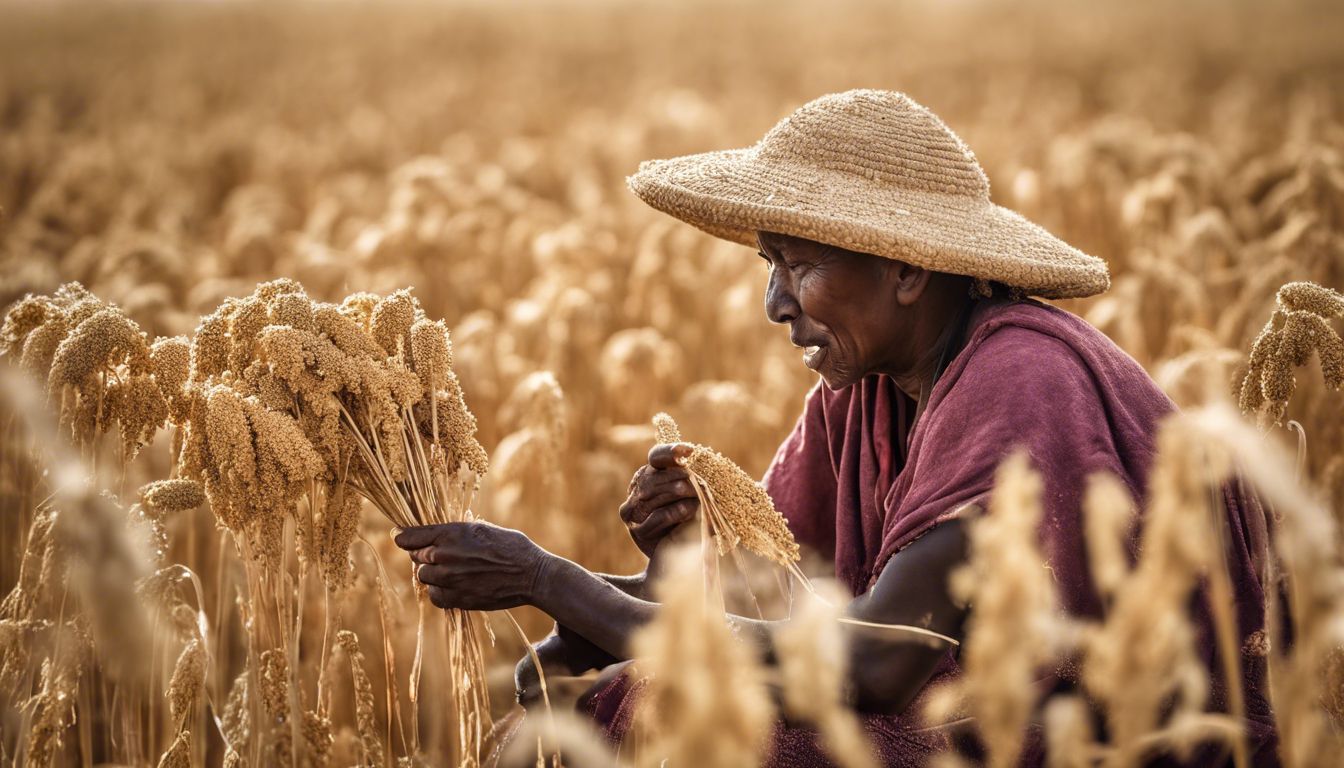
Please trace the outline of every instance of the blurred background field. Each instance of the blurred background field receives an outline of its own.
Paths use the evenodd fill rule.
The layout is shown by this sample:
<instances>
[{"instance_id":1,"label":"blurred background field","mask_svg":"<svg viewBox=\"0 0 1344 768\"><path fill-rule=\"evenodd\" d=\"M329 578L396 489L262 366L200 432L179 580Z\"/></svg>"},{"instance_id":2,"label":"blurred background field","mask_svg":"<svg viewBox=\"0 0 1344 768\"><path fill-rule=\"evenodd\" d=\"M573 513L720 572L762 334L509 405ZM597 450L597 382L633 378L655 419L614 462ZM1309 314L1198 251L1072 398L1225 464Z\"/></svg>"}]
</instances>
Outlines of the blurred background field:
<instances>
[{"instance_id":1,"label":"blurred background field","mask_svg":"<svg viewBox=\"0 0 1344 768\"><path fill-rule=\"evenodd\" d=\"M1302 279L1344 289L1344 8L1336 3L536 2L488 3L121 3L0 5L0 305L74 280L124 309L150 336L188 333L223 300L276 277L296 278L316 300L413 286L428 315L450 326L464 390L493 463L475 510L599 571L631 572L643 563L615 512L653 439L648 418L661 409L674 414L687 438L714 446L758 477L794 421L813 378L761 309L766 270L749 250L713 240L642 205L623 184L641 160L750 144L795 107L821 94L859 86L903 90L936 112L974 149L990 177L993 197L1111 264L1113 290L1095 299L1063 303L1108 333L1184 405L1227 395L1282 283ZM1287 414L1306 428L1308 477L1344 504L1344 408L1309 370ZM170 559L203 574L227 574L208 507L169 521ZM4 590L17 580L31 476L12 468L0 490ZM375 547L404 593L403 564L370 514L347 605L370 599ZM169 440L159 441L112 479L123 497L170 472ZM519 644L503 633L494 659L496 699L507 705ZM221 702L240 661L222 659L210 682ZM377 648L369 617L351 609L345 622ZM210 577L203 602L223 606L229 580ZM535 638L547 625L535 615L524 622ZM563 398L536 375L552 371Z\"/></svg>"}]
</instances>

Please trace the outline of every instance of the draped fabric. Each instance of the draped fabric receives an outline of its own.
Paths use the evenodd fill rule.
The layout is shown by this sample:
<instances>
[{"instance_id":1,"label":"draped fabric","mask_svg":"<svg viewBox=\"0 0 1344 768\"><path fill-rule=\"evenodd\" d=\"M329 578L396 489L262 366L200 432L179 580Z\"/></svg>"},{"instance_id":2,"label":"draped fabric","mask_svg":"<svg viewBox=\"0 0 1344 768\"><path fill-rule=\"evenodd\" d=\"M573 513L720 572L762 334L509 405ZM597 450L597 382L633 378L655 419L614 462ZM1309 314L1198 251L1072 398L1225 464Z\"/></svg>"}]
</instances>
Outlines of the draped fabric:
<instances>
[{"instance_id":1,"label":"draped fabric","mask_svg":"<svg viewBox=\"0 0 1344 768\"><path fill-rule=\"evenodd\" d=\"M1089 575L1080 506L1087 476L1104 470L1119 479L1142 506L1153 461L1158 423L1176 408L1136 362L1078 316L1034 301L980 304L972 316L965 344L938 379L919 418L912 426L916 404L885 375L871 375L856 385L834 392L820 384L810 392L796 427L780 447L762 482L802 545L834 563L836 578L857 596L868 590L887 561L936 525L987 503L996 467L1011 450L1024 449L1044 480L1040 542L1064 610L1077 617L1099 618L1102 604ZM1261 646L1246 640L1264 629L1264 595L1258 575L1266 552L1265 516L1257 500L1234 482L1222 489L1230 535L1226 555L1234 589L1239 635L1249 650ZM917 765L948 745L945 731L921 727L918 700L901 716L865 716L865 727L887 765ZM1240 656L1246 696L1248 740L1257 765L1274 765L1275 736L1265 688L1265 657L1249 651ZM587 707L615 742L628 730L642 683L625 675L591 697ZM828 765L810 732L781 724L775 730L770 760L775 765ZM1211 708L1225 709L1225 693L1206 599L1192 601L1200 655L1211 672ZM925 691L957 675L956 658L949 652ZM1024 765L1043 763L1040 733L1028 733ZM1213 748L1196 757L1200 764L1218 764L1224 758ZM1062 671L1058 685L1066 688L1075 683Z\"/></svg>"}]
</instances>

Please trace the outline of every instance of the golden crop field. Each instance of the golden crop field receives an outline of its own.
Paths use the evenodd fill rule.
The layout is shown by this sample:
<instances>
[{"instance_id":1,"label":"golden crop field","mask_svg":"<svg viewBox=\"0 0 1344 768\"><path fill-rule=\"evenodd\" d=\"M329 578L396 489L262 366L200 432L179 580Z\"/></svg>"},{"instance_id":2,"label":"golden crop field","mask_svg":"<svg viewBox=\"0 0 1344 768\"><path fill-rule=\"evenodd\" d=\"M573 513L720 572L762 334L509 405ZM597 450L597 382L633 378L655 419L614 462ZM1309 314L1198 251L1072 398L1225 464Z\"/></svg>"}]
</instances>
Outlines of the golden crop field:
<instances>
[{"instance_id":1,"label":"golden crop field","mask_svg":"<svg viewBox=\"0 0 1344 768\"><path fill-rule=\"evenodd\" d=\"M705 562L675 562L664 613L638 643L661 682L637 747L614 754L566 710L585 679L552 680L549 707L501 757L489 728L514 712L514 665L552 624L541 612L445 613L428 604L389 533L404 524L478 518L523 531L545 548L601 573L637 573L645 564L616 511L655 440L654 414L666 411L701 452L707 488L728 500L732 462L759 479L817 380L761 306L768 273L747 249L711 238L644 205L624 184L642 160L748 145L801 103L861 86L904 91L942 117L977 153L995 198L1110 265L1112 288L1095 298L1057 302L1113 338L1186 410L1164 428L1140 563L1111 575L1146 600L1117 603L1097 626L1060 625L1032 534L1040 479L1008 461L970 564L975 619L962 651L966 677L927 717L974 716L994 765L1012 765L1033 702L1015 695L1056 649L1087 649L1089 692L1107 711L1109 734L1094 734L1074 698L1044 704L1052 766L1137 766L1157 747L1240 737L1236 720L1164 687L1200 674L1182 629L1163 633L1197 585L1217 584L1218 564L1171 542L1209 543L1208 486L1236 466L1274 509L1286 621L1265 642L1283 765L1327 765L1344 752L1344 375L1344 243L1344 11L1332 3L648 2L519 0L497 3L0 3L0 306L5 312L0 477L0 765L533 765L547 742L561 742L564 765L739 765L759 760L777 686L792 715L817 725L838 764L873 765L862 731L840 701L835 614L803 611L775 669L761 669L694 595ZM1130 511L1112 488L1088 496L1088 520ZM677 690L679 670L716 677L723 687Z\"/></svg>"}]
</instances>

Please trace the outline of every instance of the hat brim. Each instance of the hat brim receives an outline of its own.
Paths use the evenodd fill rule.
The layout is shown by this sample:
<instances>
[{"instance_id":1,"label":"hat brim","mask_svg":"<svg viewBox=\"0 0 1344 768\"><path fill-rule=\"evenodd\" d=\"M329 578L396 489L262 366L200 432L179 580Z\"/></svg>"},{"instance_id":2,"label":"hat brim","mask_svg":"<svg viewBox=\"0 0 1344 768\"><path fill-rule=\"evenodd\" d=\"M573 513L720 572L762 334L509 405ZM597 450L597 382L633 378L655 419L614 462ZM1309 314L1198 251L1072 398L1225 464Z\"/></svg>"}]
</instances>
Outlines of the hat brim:
<instances>
[{"instance_id":1,"label":"hat brim","mask_svg":"<svg viewBox=\"0 0 1344 768\"><path fill-rule=\"evenodd\" d=\"M907 262L923 268L1000 282L1044 298L1075 298L1097 294L1109 288L1109 276L1105 261L1081 252L1015 212L981 198L917 191L843 171L774 158L764 159L755 147L647 161L627 181L630 189L651 206L715 236L754 247L757 231L770 231Z\"/></svg>"}]
</instances>

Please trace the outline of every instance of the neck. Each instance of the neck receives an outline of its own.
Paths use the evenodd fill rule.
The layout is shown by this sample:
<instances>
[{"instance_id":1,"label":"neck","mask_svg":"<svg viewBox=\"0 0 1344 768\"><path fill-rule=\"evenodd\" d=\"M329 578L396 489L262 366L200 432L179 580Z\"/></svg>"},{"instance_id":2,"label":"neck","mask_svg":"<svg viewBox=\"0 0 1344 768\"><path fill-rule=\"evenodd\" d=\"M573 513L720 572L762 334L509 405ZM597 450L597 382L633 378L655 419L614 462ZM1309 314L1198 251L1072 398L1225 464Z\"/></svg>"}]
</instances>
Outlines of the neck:
<instances>
[{"instance_id":1,"label":"neck","mask_svg":"<svg viewBox=\"0 0 1344 768\"><path fill-rule=\"evenodd\" d=\"M939 364L951 360L966 339L954 337L961 335L963 310L970 311L970 300L962 290L950 298L955 300L931 301L927 308L919 308L912 335L913 347L919 351L913 360L896 370L885 371L893 380L899 389L922 406L930 393L939 370Z\"/></svg>"}]
</instances>

